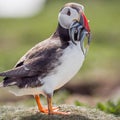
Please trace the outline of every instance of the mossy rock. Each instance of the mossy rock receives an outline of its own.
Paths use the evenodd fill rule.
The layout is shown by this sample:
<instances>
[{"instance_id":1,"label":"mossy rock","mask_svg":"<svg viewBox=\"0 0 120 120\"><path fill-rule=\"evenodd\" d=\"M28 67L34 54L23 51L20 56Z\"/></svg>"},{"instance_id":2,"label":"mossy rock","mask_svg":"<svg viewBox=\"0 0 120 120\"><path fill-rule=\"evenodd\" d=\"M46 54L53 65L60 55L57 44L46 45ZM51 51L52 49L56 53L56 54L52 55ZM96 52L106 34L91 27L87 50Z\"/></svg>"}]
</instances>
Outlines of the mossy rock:
<instances>
[{"instance_id":1,"label":"mossy rock","mask_svg":"<svg viewBox=\"0 0 120 120\"><path fill-rule=\"evenodd\" d=\"M37 111L37 107L32 107L32 108L21 106L22 107L18 106L19 107L13 106L1 106L0 109L0 120L120 120L120 117L115 117L114 115L108 114L107 114L96 109L94 109L83 107L79 107L68 105L61 105L63 106L59 106L60 110L62 111L71 112L71 114L69 115L48 115L41 113Z\"/></svg>"}]
</instances>

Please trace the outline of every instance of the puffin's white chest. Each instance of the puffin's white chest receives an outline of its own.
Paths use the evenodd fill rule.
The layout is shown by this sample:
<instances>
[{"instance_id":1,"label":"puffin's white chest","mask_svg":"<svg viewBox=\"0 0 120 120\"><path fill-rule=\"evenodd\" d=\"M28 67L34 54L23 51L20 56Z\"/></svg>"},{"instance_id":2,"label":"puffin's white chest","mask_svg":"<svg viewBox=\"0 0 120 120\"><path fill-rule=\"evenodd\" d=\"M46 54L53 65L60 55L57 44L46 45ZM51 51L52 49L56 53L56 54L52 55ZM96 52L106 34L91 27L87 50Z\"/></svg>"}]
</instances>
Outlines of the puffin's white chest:
<instances>
[{"instance_id":1,"label":"puffin's white chest","mask_svg":"<svg viewBox=\"0 0 120 120\"><path fill-rule=\"evenodd\" d=\"M69 47L68 47L65 49L63 54L61 58L60 59L61 65L55 68L53 73L52 73L48 76L44 78L44 84L43 89L47 92L49 91L50 93L52 89L54 90L59 88L61 87L73 77L79 70L82 65L82 64L84 60L84 56L82 52L80 47L80 43L78 41L77 45L75 45L72 43L70 43Z\"/></svg>"},{"instance_id":2,"label":"puffin's white chest","mask_svg":"<svg viewBox=\"0 0 120 120\"><path fill-rule=\"evenodd\" d=\"M61 87L71 79L79 70L82 65L82 64L84 60L84 56L82 52L80 47L80 43L78 41L77 45L72 44L74 43L70 43L70 45L65 49L63 54L60 58L61 65L57 66L53 71L41 80L44 84L42 86L35 88L22 88L24 89L13 88L13 90L10 86L10 92L11 92L17 96L27 95L42 94L47 93L51 93L49 94L53 93L53 91Z\"/></svg>"}]
</instances>

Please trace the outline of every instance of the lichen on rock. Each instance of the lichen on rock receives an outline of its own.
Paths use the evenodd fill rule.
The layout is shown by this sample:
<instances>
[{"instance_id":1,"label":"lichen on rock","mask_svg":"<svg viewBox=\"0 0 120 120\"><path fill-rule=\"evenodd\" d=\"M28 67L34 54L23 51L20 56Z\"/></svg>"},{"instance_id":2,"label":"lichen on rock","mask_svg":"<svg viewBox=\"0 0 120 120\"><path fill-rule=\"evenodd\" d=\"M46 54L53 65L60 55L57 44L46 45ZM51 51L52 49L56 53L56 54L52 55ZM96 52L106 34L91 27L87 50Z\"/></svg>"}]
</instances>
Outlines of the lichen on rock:
<instances>
[{"instance_id":1,"label":"lichen on rock","mask_svg":"<svg viewBox=\"0 0 120 120\"><path fill-rule=\"evenodd\" d=\"M105 113L94 108L78 107L70 105L62 105L58 107L61 109L59 110L69 112L72 114L68 115L48 115L41 113L37 111L37 107L33 107L17 106L18 107L14 106L1 106L0 109L0 120L120 120L120 117L115 117L114 115L108 114Z\"/></svg>"}]
</instances>

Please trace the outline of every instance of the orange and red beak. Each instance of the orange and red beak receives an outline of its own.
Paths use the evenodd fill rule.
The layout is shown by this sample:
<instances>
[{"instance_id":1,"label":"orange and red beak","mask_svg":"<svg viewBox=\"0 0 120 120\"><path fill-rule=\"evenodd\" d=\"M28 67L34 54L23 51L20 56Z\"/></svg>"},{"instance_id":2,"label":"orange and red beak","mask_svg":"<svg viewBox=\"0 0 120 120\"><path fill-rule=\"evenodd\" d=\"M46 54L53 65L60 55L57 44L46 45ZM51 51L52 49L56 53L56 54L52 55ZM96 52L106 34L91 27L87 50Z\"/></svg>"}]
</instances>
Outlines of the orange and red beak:
<instances>
[{"instance_id":1,"label":"orange and red beak","mask_svg":"<svg viewBox=\"0 0 120 120\"><path fill-rule=\"evenodd\" d=\"M82 23L84 28L85 28L88 33L90 33L90 29L88 21L86 17L82 11L80 22L82 21L84 23ZM81 21L81 19L82 19L82 20Z\"/></svg>"}]
</instances>

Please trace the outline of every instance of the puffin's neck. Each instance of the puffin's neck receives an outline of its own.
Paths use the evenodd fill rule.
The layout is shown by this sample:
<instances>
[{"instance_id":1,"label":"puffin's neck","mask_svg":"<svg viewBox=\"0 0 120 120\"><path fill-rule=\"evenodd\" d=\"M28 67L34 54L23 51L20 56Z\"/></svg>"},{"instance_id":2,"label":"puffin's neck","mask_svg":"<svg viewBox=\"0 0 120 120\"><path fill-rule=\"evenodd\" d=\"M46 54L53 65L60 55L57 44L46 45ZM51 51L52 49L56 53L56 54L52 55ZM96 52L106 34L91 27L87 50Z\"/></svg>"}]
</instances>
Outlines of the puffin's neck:
<instances>
[{"instance_id":1,"label":"puffin's neck","mask_svg":"<svg viewBox=\"0 0 120 120\"><path fill-rule=\"evenodd\" d=\"M66 29L60 26L60 25L59 23L55 33L54 32L53 37L60 37L61 40L65 41L69 41L70 40L69 33L68 29Z\"/></svg>"}]
</instances>

